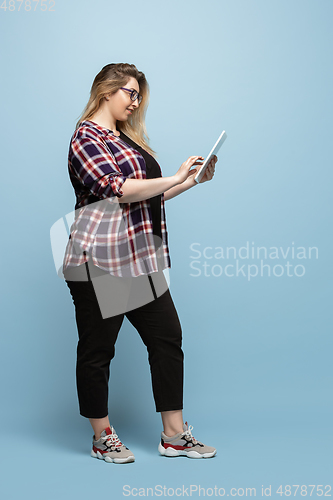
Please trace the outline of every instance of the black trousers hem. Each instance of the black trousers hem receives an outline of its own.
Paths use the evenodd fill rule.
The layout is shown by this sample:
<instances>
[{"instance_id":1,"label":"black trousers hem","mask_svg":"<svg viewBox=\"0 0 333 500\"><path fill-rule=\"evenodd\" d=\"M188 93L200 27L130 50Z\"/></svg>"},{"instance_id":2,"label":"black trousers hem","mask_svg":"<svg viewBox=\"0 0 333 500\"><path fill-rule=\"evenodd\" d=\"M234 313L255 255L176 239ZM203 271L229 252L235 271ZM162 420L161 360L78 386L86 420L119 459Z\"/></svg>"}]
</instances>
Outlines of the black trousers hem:
<instances>
[{"instance_id":1,"label":"black trousers hem","mask_svg":"<svg viewBox=\"0 0 333 500\"><path fill-rule=\"evenodd\" d=\"M159 413L166 411L176 411L183 410L183 405L172 405L169 407L165 407L156 409L156 412ZM101 419L106 417L109 415L109 411L106 415L100 416L93 416L89 415L89 416L83 412L80 411L80 415L84 417L84 418L93 419Z\"/></svg>"},{"instance_id":2,"label":"black trousers hem","mask_svg":"<svg viewBox=\"0 0 333 500\"><path fill-rule=\"evenodd\" d=\"M183 405L171 405L171 406L160 408L156 409L156 412L160 413L166 411L174 411L183 410Z\"/></svg>"}]
</instances>

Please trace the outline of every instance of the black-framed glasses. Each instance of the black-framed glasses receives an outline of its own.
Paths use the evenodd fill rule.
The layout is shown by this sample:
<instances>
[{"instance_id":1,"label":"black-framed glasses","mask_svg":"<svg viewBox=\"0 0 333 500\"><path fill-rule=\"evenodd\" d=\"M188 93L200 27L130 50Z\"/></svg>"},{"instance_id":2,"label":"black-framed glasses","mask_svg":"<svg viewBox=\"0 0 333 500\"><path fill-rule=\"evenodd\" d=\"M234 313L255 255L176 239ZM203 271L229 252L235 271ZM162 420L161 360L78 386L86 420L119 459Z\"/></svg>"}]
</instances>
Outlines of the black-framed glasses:
<instances>
[{"instance_id":1,"label":"black-framed glasses","mask_svg":"<svg viewBox=\"0 0 333 500\"><path fill-rule=\"evenodd\" d=\"M138 103L140 104L142 100L142 96L135 90L132 90L127 88L121 87L121 89L127 91L128 93L129 91L131 95L130 96L132 101L136 101L134 100L138 99Z\"/></svg>"}]
</instances>

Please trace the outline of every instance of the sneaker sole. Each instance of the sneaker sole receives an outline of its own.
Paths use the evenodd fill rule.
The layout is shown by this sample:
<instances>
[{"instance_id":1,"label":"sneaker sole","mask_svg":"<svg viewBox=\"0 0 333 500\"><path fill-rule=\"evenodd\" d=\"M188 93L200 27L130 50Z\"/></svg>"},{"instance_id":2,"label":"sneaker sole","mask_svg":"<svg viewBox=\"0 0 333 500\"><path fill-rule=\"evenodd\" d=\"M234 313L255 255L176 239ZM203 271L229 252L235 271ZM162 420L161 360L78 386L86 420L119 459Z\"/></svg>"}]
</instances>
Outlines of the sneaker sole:
<instances>
[{"instance_id":1,"label":"sneaker sole","mask_svg":"<svg viewBox=\"0 0 333 500\"><path fill-rule=\"evenodd\" d=\"M135 461L135 457L132 455L129 456L125 458L117 458L113 459L109 456L102 455L101 453L97 451L96 454L92 449L91 453L91 457L100 459L105 461L108 463L115 463L119 464L126 463L134 462Z\"/></svg>"},{"instance_id":2,"label":"sneaker sole","mask_svg":"<svg viewBox=\"0 0 333 500\"><path fill-rule=\"evenodd\" d=\"M158 450L160 454L164 456L171 457L185 456L189 458L195 458L193 459L204 458L210 458L216 455L216 450L212 452L201 454L195 451L190 451L188 452L184 450L177 450L171 447L165 448L159 442Z\"/></svg>"}]
</instances>

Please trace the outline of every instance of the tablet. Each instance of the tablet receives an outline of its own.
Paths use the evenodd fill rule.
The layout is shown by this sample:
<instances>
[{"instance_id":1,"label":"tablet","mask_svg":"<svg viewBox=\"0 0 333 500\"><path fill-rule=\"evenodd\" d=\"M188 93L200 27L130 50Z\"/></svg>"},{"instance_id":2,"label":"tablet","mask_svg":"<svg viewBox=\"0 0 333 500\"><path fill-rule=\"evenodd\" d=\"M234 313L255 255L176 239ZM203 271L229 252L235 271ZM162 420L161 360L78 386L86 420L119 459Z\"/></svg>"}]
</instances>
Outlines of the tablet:
<instances>
[{"instance_id":1,"label":"tablet","mask_svg":"<svg viewBox=\"0 0 333 500\"><path fill-rule=\"evenodd\" d=\"M198 184L202 178L209 163L213 155L215 155L219 150L221 146L224 142L227 137L226 133L227 132L223 131L216 142L209 154L206 158L204 162L201 166L194 178L194 179Z\"/></svg>"}]
</instances>

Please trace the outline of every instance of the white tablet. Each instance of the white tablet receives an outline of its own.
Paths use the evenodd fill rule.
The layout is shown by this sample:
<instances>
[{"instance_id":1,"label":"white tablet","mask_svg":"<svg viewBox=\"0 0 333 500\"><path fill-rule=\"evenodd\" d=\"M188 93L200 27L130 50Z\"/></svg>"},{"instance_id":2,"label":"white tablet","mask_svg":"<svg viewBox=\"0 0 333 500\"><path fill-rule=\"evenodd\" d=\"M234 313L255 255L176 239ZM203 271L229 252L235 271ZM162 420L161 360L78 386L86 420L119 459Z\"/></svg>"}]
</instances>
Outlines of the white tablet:
<instances>
[{"instance_id":1,"label":"white tablet","mask_svg":"<svg viewBox=\"0 0 333 500\"><path fill-rule=\"evenodd\" d=\"M201 166L196 175L194 179L198 184L202 178L209 163L213 155L215 155L219 150L221 146L224 142L227 137L227 135L225 131L223 131L216 142L209 154L206 158L204 162Z\"/></svg>"}]
</instances>

